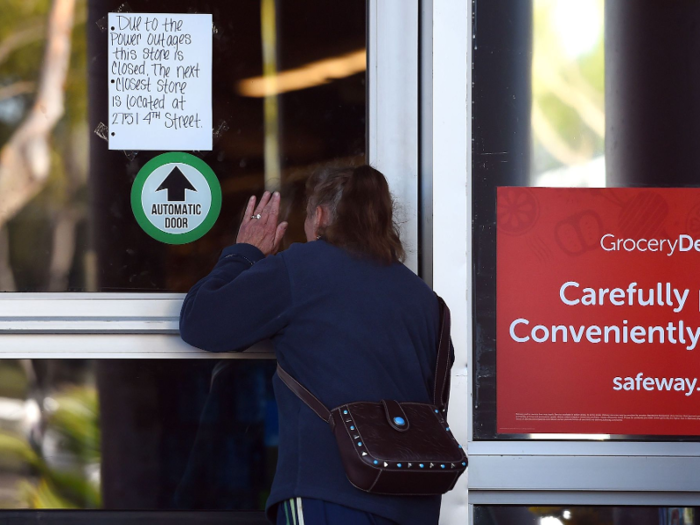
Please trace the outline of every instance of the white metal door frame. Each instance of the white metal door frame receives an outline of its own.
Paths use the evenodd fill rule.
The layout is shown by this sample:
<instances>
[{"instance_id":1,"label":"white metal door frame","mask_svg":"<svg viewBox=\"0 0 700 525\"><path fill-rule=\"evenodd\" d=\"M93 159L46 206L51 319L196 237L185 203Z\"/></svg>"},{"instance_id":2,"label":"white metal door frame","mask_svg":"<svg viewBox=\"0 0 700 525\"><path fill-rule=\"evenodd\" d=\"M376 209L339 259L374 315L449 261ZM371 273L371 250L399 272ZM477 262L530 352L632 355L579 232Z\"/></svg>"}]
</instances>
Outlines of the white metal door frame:
<instances>
[{"instance_id":1,"label":"white metal door frame","mask_svg":"<svg viewBox=\"0 0 700 525\"><path fill-rule=\"evenodd\" d=\"M455 362L452 369L449 417L451 427L460 443L467 444L470 435L471 403L468 360L471 349L471 222L471 202L468 196L471 156L470 138L471 106L470 73L471 3L463 0L423 0L421 14L421 100L423 111L421 135L421 161L423 184L424 234L422 238L424 250L431 256L424 268L432 266L430 278L435 291L444 298L451 310L453 343L455 350ZM441 517L441 524L464 524L468 521L467 470L453 491L444 496Z\"/></svg>"},{"instance_id":2,"label":"white metal door frame","mask_svg":"<svg viewBox=\"0 0 700 525\"><path fill-rule=\"evenodd\" d=\"M452 312L452 335L456 358L452 373L450 415L450 425L460 441L467 444L471 407L467 364L471 338L470 257L471 230L468 226L471 206L468 196L469 171L471 152L468 133L470 120L469 57L471 5L463 0L370 0L368 69L370 138L369 161L386 175L403 217L402 235L409 248L408 266L419 273L446 301ZM468 518L466 474L455 489L443 497L441 524L465 524Z\"/></svg>"},{"instance_id":3,"label":"white metal door frame","mask_svg":"<svg viewBox=\"0 0 700 525\"><path fill-rule=\"evenodd\" d=\"M418 76L419 0L368 0L368 62L367 67L368 89L368 161L385 175L397 205L397 217L401 225L401 237L407 252L406 266L418 273L418 233L419 229L418 204L419 178L419 89Z\"/></svg>"}]
</instances>

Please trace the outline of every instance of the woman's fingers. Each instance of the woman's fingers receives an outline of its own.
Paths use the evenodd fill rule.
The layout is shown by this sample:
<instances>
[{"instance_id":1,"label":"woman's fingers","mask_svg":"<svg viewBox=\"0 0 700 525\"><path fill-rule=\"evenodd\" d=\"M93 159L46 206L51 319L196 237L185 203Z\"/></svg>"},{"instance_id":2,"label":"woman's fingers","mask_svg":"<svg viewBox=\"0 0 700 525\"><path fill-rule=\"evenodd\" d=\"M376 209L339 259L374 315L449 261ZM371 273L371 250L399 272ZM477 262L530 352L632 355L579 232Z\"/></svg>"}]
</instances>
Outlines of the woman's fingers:
<instances>
[{"instance_id":1,"label":"woman's fingers","mask_svg":"<svg viewBox=\"0 0 700 525\"><path fill-rule=\"evenodd\" d=\"M269 201L271 196L270 192L266 191L265 191L262 196L258 204L253 213L254 215L258 215L258 214L262 215L264 209L267 205Z\"/></svg>"},{"instance_id":2,"label":"woman's fingers","mask_svg":"<svg viewBox=\"0 0 700 525\"><path fill-rule=\"evenodd\" d=\"M271 224L273 228L277 226L277 223L279 212L281 198L279 192L275 192L269 200L262 213L264 222L267 224Z\"/></svg>"},{"instance_id":3,"label":"woman's fingers","mask_svg":"<svg viewBox=\"0 0 700 525\"><path fill-rule=\"evenodd\" d=\"M276 252L288 226L288 222L277 223L279 215L281 197L278 191L273 194L266 191L256 205L256 197L251 197L248 202L237 240L237 242L245 242L257 246L266 256ZM252 216L256 216L260 213L261 219L251 219Z\"/></svg>"},{"instance_id":4,"label":"woman's fingers","mask_svg":"<svg viewBox=\"0 0 700 525\"><path fill-rule=\"evenodd\" d=\"M256 198L255 196L251 196L247 204L246 211L245 209L243 220L242 222L244 223L251 220L251 217L255 208Z\"/></svg>"}]
</instances>

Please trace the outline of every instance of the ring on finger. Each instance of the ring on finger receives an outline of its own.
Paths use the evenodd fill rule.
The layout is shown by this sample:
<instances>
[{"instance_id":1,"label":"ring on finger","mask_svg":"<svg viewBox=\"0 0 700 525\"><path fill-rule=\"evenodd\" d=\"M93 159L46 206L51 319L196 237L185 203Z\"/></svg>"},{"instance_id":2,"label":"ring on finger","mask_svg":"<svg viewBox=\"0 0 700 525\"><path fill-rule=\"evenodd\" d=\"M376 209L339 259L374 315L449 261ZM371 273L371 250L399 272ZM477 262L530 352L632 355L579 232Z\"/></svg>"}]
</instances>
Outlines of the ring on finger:
<instances>
[{"instance_id":1,"label":"ring on finger","mask_svg":"<svg viewBox=\"0 0 700 525\"><path fill-rule=\"evenodd\" d=\"M258 220L262 218L261 214L257 213L259 214L255 214L250 217L251 219L255 219Z\"/></svg>"}]
</instances>

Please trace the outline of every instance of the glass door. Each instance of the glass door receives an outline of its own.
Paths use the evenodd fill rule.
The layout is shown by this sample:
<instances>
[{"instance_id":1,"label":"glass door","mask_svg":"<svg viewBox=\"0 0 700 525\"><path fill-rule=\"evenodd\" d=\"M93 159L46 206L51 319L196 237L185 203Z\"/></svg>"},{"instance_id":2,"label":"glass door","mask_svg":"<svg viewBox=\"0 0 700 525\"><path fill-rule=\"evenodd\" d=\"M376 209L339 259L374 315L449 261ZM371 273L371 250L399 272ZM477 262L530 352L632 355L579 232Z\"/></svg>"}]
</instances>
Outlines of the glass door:
<instances>
[{"instance_id":1,"label":"glass door","mask_svg":"<svg viewBox=\"0 0 700 525\"><path fill-rule=\"evenodd\" d=\"M696 523L692 506L698 502L698 422L696 361L688 333L697 327L696 252L665 249L666 244L694 238L698 179L696 150L686 146L698 138L696 76L679 57L697 44L697 34L685 23L699 14L697 6L687 2L670 6L653 3L633 8L620 1L478 0L473 4L472 88L473 98L471 186L472 190L473 330L471 361L470 502L474 523ZM663 298L659 289L668 287L693 298L689 304ZM644 307L637 292L625 291L626 301L617 301L622 289L642 288L647 300L653 286L656 299ZM575 301L571 291L592 294ZM615 252L605 241L616 238Z\"/></svg>"},{"instance_id":2,"label":"glass door","mask_svg":"<svg viewBox=\"0 0 700 525\"><path fill-rule=\"evenodd\" d=\"M17 514L11 509L75 509L71 519L95 522L110 517L88 509L128 511L130 523L154 523L206 509L208 520L241 523L263 523L262 512L276 463L277 415L270 383L275 364L265 343L242 354L213 357L183 343L177 335L177 318L184 291L210 271L222 249L233 242L246 199L265 190L280 190L288 229L286 243L303 241L304 183L311 169L322 164L371 162L385 172L406 213L406 236L412 240L411 265L417 270L418 230L418 3L262 0L253 2L118 0L46 0L29 2L4 1L0 29L0 294L0 516L18 523L34 514ZM185 152L210 169L220 189L220 211L203 234L184 243L170 243L138 219L132 189L144 167L173 152ZM170 149L157 135L190 128L207 129L194 135L191 147L168 134L179 147ZM163 182L169 210L181 204L176 186ZM182 52L182 68L160 64ZM173 234L187 224L162 225ZM64 519L68 514L47 514L47 519ZM200 105L188 114L189 98Z\"/></svg>"}]
</instances>

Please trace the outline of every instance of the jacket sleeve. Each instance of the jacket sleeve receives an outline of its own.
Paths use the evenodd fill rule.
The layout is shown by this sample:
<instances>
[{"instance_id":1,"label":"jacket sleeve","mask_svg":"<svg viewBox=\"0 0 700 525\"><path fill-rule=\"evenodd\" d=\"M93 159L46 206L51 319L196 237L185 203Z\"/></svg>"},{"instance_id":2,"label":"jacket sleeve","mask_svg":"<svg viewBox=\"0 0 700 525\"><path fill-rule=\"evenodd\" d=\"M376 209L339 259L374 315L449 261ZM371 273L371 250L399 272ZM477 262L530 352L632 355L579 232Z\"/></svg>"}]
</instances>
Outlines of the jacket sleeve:
<instances>
[{"instance_id":1,"label":"jacket sleeve","mask_svg":"<svg viewBox=\"0 0 700 525\"><path fill-rule=\"evenodd\" d=\"M201 349L213 352L242 351L257 342L270 337L282 330L288 322L292 306L290 282L284 258L280 255L265 257L262 252L252 245L240 243L225 249L213 270L190 289L183 303L180 315L180 335L185 342Z\"/></svg>"}]
</instances>

